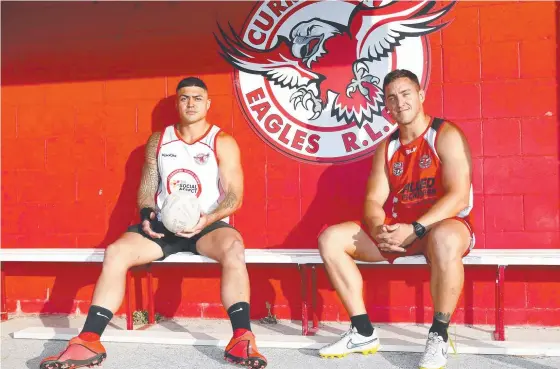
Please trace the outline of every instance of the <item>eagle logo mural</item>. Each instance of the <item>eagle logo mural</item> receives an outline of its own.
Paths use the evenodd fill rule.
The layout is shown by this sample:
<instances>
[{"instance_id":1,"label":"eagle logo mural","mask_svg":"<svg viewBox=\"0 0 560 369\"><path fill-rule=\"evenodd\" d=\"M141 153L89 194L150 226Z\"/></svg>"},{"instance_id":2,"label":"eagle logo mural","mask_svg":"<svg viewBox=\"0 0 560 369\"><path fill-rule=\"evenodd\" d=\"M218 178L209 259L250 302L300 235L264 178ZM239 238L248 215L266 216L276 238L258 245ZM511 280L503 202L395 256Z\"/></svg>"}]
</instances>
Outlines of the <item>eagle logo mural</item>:
<instances>
[{"instance_id":1,"label":"eagle logo mural","mask_svg":"<svg viewBox=\"0 0 560 369\"><path fill-rule=\"evenodd\" d=\"M400 55L395 51L403 46L408 39L419 39L444 27L448 23L442 19L455 3L440 5L433 1L408 2L392 1L335 2L329 1L312 3L287 1L283 2L274 1L262 4L252 16L241 35L230 26L227 32L220 25L216 37L220 54L241 73L262 77L264 83L263 96L267 95L289 121L305 128L323 128L334 129L341 126L355 126L356 142L363 143L359 132L365 125L383 117L384 97L382 89L383 78L391 70L399 66ZM418 49L417 58L423 59L425 49ZM277 98L279 89L283 89L284 100ZM287 146L291 146L290 135L286 135ZM315 11L304 11L315 5ZM308 141L313 132L306 132ZM375 140L367 141L370 148ZM321 12L320 3L327 10ZM383 127L379 127L381 132L387 133ZM416 57L410 51L408 57ZM427 72L422 77L425 83Z\"/></svg>"}]
</instances>

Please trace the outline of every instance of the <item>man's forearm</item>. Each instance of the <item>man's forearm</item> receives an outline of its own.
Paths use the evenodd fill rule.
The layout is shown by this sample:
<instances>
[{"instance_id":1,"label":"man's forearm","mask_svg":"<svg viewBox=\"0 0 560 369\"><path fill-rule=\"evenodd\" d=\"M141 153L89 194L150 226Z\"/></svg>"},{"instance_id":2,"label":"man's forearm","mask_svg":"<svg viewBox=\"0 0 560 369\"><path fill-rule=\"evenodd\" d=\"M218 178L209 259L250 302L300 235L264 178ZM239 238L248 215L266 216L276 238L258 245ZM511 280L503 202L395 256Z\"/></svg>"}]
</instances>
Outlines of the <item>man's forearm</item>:
<instances>
[{"instance_id":1,"label":"man's forearm","mask_svg":"<svg viewBox=\"0 0 560 369\"><path fill-rule=\"evenodd\" d=\"M432 225L449 218L456 216L464 209L468 206L468 200L464 196L452 193L447 193L438 200L434 204L427 212L418 219L416 221L429 229Z\"/></svg>"},{"instance_id":2,"label":"man's forearm","mask_svg":"<svg viewBox=\"0 0 560 369\"><path fill-rule=\"evenodd\" d=\"M386 216L385 212L382 205L372 200L368 200L370 201L366 201L364 213L364 221L368 230L370 234L373 234L375 229L380 226L384 224Z\"/></svg>"},{"instance_id":3,"label":"man's forearm","mask_svg":"<svg viewBox=\"0 0 560 369\"><path fill-rule=\"evenodd\" d=\"M208 214L207 215L208 219L208 223L213 223L219 220L229 216L239 209L242 201L241 196L237 195L234 191L226 192L224 199L219 203L218 207Z\"/></svg>"},{"instance_id":4,"label":"man's forearm","mask_svg":"<svg viewBox=\"0 0 560 369\"><path fill-rule=\"evenodd\" d=\"M146 207L150 208L155 209L156 206L155 201L155 195L159 182L159 177L157 167L145 164L143 168L141 181L138 193L137 200L137 204L139 209L146 208Z\"/></svg>"},{"instance_id":5,"label":"man's forearm","mask_svg":"<svg viewBox=\"0 0 560 369\"><path fill-rule=\"evenodd\" d=\"M155 209L156 205L155 200L155 196L159 183L159 177L157 161L157 150L159 142L162 133L153 133L148 140L145 151L145 159L142 170L142 174L137 197L137 204L139 209L148 208Z\"/></svg>"}]
</instances>

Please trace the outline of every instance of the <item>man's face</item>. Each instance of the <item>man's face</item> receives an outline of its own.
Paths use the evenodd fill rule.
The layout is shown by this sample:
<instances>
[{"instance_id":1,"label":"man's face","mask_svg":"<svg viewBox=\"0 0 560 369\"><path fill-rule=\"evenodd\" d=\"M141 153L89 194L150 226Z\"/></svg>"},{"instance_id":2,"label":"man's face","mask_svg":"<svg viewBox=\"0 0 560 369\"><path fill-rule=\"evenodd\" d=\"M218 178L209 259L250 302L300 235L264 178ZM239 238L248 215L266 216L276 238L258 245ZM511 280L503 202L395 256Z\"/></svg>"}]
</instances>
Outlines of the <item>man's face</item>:
<instances>
[{"instance_id":1,"label":"man's face","mask_svg":"<svg viewBox=\"0 0 560 369\"><path fill-rule=\"evenodd\" d=\"M195 123L201 120L205 119L208 110L210 106L210 100L208 97L207 91L200 87L191 86L189 87L183 87L177 91L177 97L176 106L182 121L189 123Z\"/></svg>"},{"instance_id":2,"label":"man's face","mask_svg":"<svg viewBox=\"0 0 560 369\"><path fill-rule=\"evenodd\" d=\"M404 77L395 80L385 87L385 103L390 115L398 124L407 125L414 121L418 114L423 111L424 91L419 89L419 87L412 81L408 78Z\"/></svg>"}]
</instances>

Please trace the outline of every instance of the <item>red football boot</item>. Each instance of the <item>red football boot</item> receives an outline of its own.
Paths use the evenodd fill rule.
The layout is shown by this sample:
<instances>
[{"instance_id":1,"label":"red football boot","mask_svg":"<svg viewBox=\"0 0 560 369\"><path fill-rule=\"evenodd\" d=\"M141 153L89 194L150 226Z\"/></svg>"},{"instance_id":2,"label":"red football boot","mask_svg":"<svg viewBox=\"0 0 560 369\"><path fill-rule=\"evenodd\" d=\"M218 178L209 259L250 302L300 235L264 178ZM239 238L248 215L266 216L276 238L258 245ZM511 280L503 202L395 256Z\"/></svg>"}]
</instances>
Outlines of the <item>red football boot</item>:
<instances>
[{"instance_id":1,"label":"red football boot","mask_svg":"<svg viewBox=\"0 0 560 369\"><path fill-rule=\"evenodd\" d=\"M265 368L267 365L267 361L265 357L258 352L255 341L255 337L252 332L247 330L244 333L237 337L233 337L225 348L224 357L228 362L245 366L249 368Z\"/></svg>"},{"instance_id":2,"label":"red football boot","mask_svg":"<svg viewBox=\"0 0 560 369\"><path fill-rule=\"evenodd\" d=\"M92 367L95 365L99 365L106 357L106 353L105 349L99 340L93 341L85 341L79 337L75 337L70 340L66 349L57 355L48 357L42 360L40 364L40 369L73 369L87 366Z\"/></svg>"}]
</instances>

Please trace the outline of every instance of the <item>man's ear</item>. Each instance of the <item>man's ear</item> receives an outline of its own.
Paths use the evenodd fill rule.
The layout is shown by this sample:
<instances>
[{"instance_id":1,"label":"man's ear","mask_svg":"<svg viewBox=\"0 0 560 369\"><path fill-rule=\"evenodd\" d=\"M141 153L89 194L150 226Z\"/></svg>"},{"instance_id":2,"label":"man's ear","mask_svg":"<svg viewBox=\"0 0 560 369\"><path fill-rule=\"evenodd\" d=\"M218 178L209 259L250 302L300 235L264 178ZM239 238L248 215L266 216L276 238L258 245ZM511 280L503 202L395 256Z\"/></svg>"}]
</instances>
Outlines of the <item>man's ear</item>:
<instances>
[{"instance_id":1,"label":"man's ear","mask_svg":"<svg viewBox=\"0 0 560 369\"><path fill-rule=\"evenodd\" d=\"M419 92L420 100L423 103L425 100L425 91L421 89Z\"/></svg>"}]
</instances>

